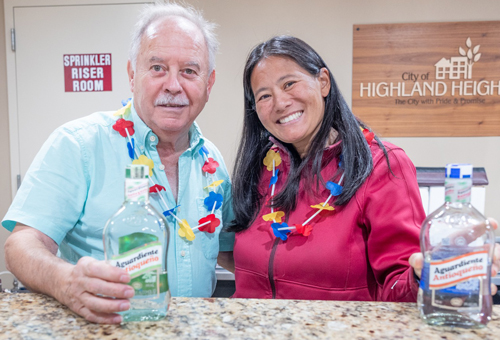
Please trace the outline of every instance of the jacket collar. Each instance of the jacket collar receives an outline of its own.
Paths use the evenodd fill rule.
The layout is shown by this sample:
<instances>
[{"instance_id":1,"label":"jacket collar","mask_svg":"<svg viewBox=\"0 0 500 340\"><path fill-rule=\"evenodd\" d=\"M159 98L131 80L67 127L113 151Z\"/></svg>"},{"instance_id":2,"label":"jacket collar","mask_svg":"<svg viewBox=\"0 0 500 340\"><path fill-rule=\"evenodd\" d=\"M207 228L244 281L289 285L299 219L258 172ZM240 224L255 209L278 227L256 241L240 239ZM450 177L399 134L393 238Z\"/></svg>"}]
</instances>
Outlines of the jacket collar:
<instances>
[{"instance_id":1,"label":"jacket collar","mask_svg":"<svg viewBox=\"0 0 500 340\"><path fill-rule=\"evenodd\" d=\"M269 135L269 140L274 144L270 147L273 149L278 150L284 153L285 154L289 157L290 156L288 151L284 146L281 141L274 137L275 136ZM335 143L326 145L324 149L324 152L329 152L338 148L341 144L342 140L337 140Z\"/></svg>"}]
</instances>

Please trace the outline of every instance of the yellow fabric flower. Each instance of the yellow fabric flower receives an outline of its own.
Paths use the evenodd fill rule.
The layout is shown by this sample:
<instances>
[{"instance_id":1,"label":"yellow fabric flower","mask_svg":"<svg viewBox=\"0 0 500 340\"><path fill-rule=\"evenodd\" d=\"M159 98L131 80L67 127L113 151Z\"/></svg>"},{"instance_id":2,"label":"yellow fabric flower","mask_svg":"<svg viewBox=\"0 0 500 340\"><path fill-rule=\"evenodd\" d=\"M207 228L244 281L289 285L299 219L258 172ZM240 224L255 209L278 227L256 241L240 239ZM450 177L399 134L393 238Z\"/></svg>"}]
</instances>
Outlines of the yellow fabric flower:
<instances>
[{"instance_id":1,"label":"yellow fabric flower","mask_svg":"<svg viewBox=\"0 0 500 340\"><path fill-rule=\"evenodd\" d=\"M112 115L116 116L124 116L131 107L132 101L129 101L126 106L125 106L118 110Z\"/></svg>"},{"instance_id":2,"label":"yellow fabric flower","mask_svg":"<svg viewBox=\"0 0 500 340\"><path fill-rule=\"evenodd\" d=\"M150 178L153 174L154 162L150 159L144 155L140 155L138 159L133 160L132 164L136 164L147 165L149 168L149 176Z\"/></svg>"},{"instance_id":3,"label":"yellow fabric flower","mask_svg":"<svg viewBox=\"0 0 500 340\"><path fill-rule=\"evenodd\" d=\"M313 205L310 207L322 210L325 210L332 211L336 209L328 204L328 203L324 206L323 207L324 202L321 203L316 205Z\"/></svg>"},{"instance_id":4,"label":"yellow fabric flower","mask_svg":"<svg viewBox=\"0 0 500 340\"><path fill-rule=\"evenodd\" d=\"M210 188L214 188L220 185L220 184L224 182L224 180L220 180L216 181L209 185L203 188L205 189Z\"/></svg>"},{"instance_id":5,"label":"yellow fabric flower","mask_svg":"<svg viewBox=\"0 0 500 340\"><path fill-rule=\"evenodd\" d=\"M184 218L182 221L183 222L178 222L179 227L180 227L178 231L179 236L185 238L189 241L193 241L195 238L194 232L192 230L188 223Z\"/></svg>"},{"instance_id":6,"label":"yellow fabric flower","mask_svg":"<svg viewBox=\"0 0 500 340\"><path fill-rule=\"evenodd\" d=\"M279 153L274 151L275 150L270 149L267 153L265 159L264 157L263 163L267 168L268 171L272 171L273 169L273 159L274 161L274 166L276 167L280 165L282 160Z\"/></svg>"},{"instance_id":7,"label":"yellow fabric flower","mask_svg":"<svg viewBox=\"0 0 500 340\"><path fill-rule=\"evenodd\" d=\"M265 220L263 221L276 221L277 223L281 223L281 218L284 217L285 213L282 211L275 211L275 212L264 215L261 217Z\"/></svg>"}]
</instances>

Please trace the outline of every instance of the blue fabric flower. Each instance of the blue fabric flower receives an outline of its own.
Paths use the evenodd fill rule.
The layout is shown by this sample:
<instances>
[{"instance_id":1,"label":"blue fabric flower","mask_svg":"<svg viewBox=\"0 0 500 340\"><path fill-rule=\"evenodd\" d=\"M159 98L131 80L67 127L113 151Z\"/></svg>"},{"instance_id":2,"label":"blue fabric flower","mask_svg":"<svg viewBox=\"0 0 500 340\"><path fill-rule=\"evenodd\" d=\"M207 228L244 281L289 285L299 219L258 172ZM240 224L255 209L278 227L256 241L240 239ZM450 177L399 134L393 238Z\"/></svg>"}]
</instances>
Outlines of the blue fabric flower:
<instances>
[{"instance_id":1,"label":"blue fabric flower","mask_svg":"<svg viewBox=\"0 0 500 340\"><path fill-rule=\"evenodd\" d=\"M216 204L215 209L219 209L222 205L223 200L223 196L212 191L209 194L209 196L205 198L204 203L208 211L212 211L214 204Z\"/></svg>"},{"instance_id":2,"label":"blue fabric flower","mask_svg":"<svg viewBox=\"0 0 500 340\"><path fill-rule=\"evenodd\" d=\"M279 228L288 227L287 223L283 222L284 223L272 223L271 226L273 230L274 235L284 241L286 241L288 237L288 233L292 232L290 231L292 230L278 230Z\"/></svg>"},{"instance_id":3,"label":"blue fabric flower","mask_svg":"<svg viewBox=\"0 0 500 340\"><path fill-rule=\"evenodd\" d=\"M326 184L326 188L331 191L331 195L336 196L340 195L342 193L343 187L340 185L330 181L329 180Z\"/></svg>"},{"instance_id":4,"label":"blue fabric flower","mask_svg":"<svg viewBox=\"0 0 500 340\"><path fill-rule=\"evenodd\" d=\"M172 214L170 213L175 214L175 210L181 205L178 205L173 208L165 211L164 210L163 214L166 218L167 217L171 215Z\"/></svg>"},{"instance_id":5,"label":"blue fabric flower","mask_svg":"<svg viewBox=\"0 0 500 340\"><path fill-rule=\"evenodd\" d=\"M277 182L278 178L278 175L279 169L276 169L275 171L275 175L273 176L272 177L270 181L269 187L270 187Z\"/></svg>"},{"instance_id":6,"label":"blue fabric flower","mask_svg":"<svg viewBox=\"0 0 500 340\"><path fill-rule=\"evenodd\" d=\"M128 103L132 98L127 98L129 99L125 99L121 101L122 106L126 106Z\"/></svg>"},{"instance_id":7,"label":"blue fabric flower","mask_svg":"<svg viewBox=\"0 0 500 340\"><path fill-rule=\"evenodd\" d=\"M204 154L208 155L209 153L208 149L207 149L204 145L200 148L199 153L203 158Z\"/></svg>"},{"instance_id":8,"label":"blue fabric flower","mask_svg":"<svg viewBox=\"0 0 500 340\"><path fill-rule=\"evenodd\" d=\"M127 145L129 156L132 159L136 158L135 157L134 149L135 147L135 142L134 138L131 138L132 144L129 142L127 142Z\"/></svg>"}]
</instances>

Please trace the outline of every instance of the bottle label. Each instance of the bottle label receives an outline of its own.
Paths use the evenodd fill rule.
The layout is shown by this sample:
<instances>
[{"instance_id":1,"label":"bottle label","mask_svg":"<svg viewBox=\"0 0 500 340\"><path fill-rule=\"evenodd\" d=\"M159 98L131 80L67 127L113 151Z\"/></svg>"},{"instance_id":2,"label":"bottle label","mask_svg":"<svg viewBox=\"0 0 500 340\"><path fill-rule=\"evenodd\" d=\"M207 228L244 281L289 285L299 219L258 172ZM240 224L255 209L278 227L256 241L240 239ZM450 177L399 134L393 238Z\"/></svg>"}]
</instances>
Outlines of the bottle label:
<instances>
[{"instance_id":1,"label":"bottle label","mask_svg":"<svg viewBox=\"0 0 500 340\"><path fill-rule=\"evenodd\" d=\"M149 187L147 179L125 179L125 196L127 200L132 201L148 201Z\"/></svg>"},{"instance_id":2,"label":"bottle label","mask_svg":"<svg viewBox=\"0 0 500 340\"><path fill-rule=\"evenodd\" d=\"M488 261L488 253L485 251L479 251L443 260L435 261L430 261L429 274L429 289L437 289L449 287L461 282L477 277L487 277Z\"/></svg>"},{"instance_id":3,"label":"bottle label","mask_svg":"<svg viewBox=\"0 0 500 340\"><path fill-rule=\"evenodd\" d=\"M488 255L487 251L478 251L441 260L426 262L423 269L420 286L421 289L431 291L431 305L440 308L454 310L471 308L476 309L482 307L482 286L487 278L488 262Z\"/></svg>"},{"instance_id":4,"label":"bottle label","mask_svg":"<svg viewBox=\"0 0 500 340\"><path fill-rule=\"evenodd\" d=\"M166 273L161 273L162 267L162 247L160 242L152 242L131 250L119 255L113 256L109 263L114 266L125 269L131 276L131 280L129 283L135 290L135 296L143 296L147 295L149 297L154 295L159 296L159 294L168 291L168 281Z\"/></svg>"},{"instance_id":5,"label":"bottle label","mask_svg":"<svg viewBox=\"0 0 500 340\"><path fill-rule=\"evenodd\" d=\"M432 295L431 302L432 306L451 310L482 309L482 287L484 280L473 278L467 281L458 283L457 285L443 289L432 290Z\"/></svg>"}]
</instances>

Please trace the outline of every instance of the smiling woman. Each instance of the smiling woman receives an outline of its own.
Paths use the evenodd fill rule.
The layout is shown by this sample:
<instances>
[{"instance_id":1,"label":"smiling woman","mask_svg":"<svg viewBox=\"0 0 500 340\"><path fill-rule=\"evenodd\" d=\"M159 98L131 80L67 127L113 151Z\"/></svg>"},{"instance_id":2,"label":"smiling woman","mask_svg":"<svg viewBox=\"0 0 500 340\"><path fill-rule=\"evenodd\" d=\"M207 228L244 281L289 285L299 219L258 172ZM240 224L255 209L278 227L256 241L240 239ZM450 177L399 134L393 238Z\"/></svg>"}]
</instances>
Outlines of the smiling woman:
<instances>
[{"instance_id":1,"label":"smiling woman","mask_svg":"<svg viewBox=\"0 0 500 340\"><path fill-rule=\"evenodd\" d=\"M294 37L280 36L271 39L255 47L248 57L244 75L245 107L244 125L238 158L233 175L233 201L237 224L232 228L237 232L234 248L236 297L261 298L360 300L416 301L418 284L408 260L411 254L419 251L419 225L425 217L420 198L415 168L402 149L388 143L384 143L353 115L339 91L330 70L319 55L306 43Z\"/></svg>"}]
</instances>

